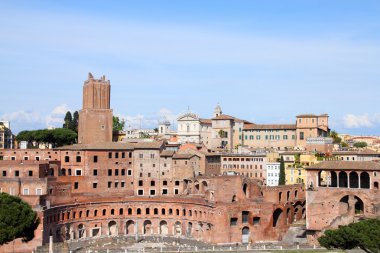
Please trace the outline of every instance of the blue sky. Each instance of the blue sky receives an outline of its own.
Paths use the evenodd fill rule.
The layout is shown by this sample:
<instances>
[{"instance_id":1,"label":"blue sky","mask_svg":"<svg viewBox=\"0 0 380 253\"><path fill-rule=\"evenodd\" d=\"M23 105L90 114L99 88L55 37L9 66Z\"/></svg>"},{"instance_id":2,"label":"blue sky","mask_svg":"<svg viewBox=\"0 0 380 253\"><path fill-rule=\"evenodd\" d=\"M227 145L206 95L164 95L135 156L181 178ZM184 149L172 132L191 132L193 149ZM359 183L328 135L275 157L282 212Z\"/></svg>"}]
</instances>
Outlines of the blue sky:
<instances>
[{"instance_id":1,"label":"blue sky","mask_svg":"<svg viewBox=\"0 0 380 253\"><path fill-rule=\"evenodd\" d=\"M141 120L144 127L154 127L158 119L166 117L171 121L189 108L202 117L210 117L217 103L221 104L224 113L258 123L294 123L296 114L309 113L329 113L331 128L343 133L380 135L380 110L377 104L380 92L380 1L280 1L204 1L152 1L0 1L0 57L1 95L0 119L10 120L14 131L61 125L64 112L69 109L73 111L81 109L82 85L90 70L96 78L104 74L111 80L112 90L111 105L115 114L127 119L127 123L136 128Z\"/></svg>"}]
</instances>

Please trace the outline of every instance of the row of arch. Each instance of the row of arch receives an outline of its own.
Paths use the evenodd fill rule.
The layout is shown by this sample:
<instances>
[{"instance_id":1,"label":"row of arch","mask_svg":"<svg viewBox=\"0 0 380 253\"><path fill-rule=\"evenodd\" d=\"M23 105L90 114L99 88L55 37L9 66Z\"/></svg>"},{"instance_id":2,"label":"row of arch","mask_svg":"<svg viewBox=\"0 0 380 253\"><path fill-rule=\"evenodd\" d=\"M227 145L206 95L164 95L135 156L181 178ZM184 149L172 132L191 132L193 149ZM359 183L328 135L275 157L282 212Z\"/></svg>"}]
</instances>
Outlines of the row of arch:
<instances>
[{"instance_id":1,"label":"row of arch","mask_svg":"<svg viewBox=\"0 0 380 253\"><path fill-rule=\"evenodd\" d=\"M61 241L79 239L89 237L97 237L102 235L115 236L122 234L128 236L141 235L148 236L159 235L180 237L180 236L201 238L210 240L210 231L214 225L210 223L188 221L156 220L143 219L141 220L127 220L121 223L114 220L109 221L100 225L87 223L69 224L56 227L54 235L53 232L54 228L50 228L49 233L50 236L55 236L55 241Z\"/></svg>"},{"instance_id":2,"label":"row of arch","mask_svg":"<svg viewBox=\"0 0 380 253\"><path fill-rule=\"evenodd\" d=\"M272 226L274 227L278 227L282 225L288 225L299 220L307 218L306 217L306 211L305 207L298 202L294 206L290 206L283 208L285 209L279 208L275 209L273 213L273 221Z\"/></svg>"},{"instance_id":3,"label":"row of arch","mask_svg":"<svg viewBox=\"0 0 380 253\"><path fill-rule=\"evenodd\" d=\"M117 215L122 216L148 215L161 216L172 216L193 217L197 219L207 219L214 214L212 212L203 210L197 210L182 208L148 208L130 208L121 208L117 209L113 208L108 210L106 208L100 209L72 211L73 210L62 211L58 213L49 215L47 217L47 224L48 224L75 219L91 218L105 216L113 216Z\"/></svg>"},{"instance_id":4,"label":"row of arch","mask_svg":"<svg viewBox=\"0 0 380 253\"><path fill-rule=\"evenodd\" d=\"M354 188L371 189L371 180L370 176L368 172L359 172L353 171L349 172L343 171L338 172L332 171L325 171L323 170L318 173L318 187L329 187L350 188ZM378 189L379 185L378 182L374 182L373 188Z\"/></svg>"}]
</instances>

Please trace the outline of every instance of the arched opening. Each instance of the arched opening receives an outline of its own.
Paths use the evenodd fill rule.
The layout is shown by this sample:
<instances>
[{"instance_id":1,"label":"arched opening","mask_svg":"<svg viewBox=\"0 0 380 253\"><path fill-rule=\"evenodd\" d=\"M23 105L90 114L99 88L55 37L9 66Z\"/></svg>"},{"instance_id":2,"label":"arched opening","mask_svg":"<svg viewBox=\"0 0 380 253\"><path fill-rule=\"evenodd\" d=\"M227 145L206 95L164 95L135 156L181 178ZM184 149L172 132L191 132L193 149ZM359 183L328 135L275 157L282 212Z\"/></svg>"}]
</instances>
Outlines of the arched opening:
<instances>
[{"instance_id":1,"label":"arched opening","mask_svg":"<svg viewBox=\"0 0 380 253\"><path fill-rule=\"evenodd\" d=\"M158 208L154 208L154 215L158 215Z\"/></svg>"},{"instance_id":2,"label":"arched opening","mask_svg":"<svg viewBox=\"0 0 380 253\"><path fill-rule=\"evenodd\" d=\"M343 171L342 170L339 174L339 187L342 188L347 188L348 186L348 180L347 173Z\"/></svg>"},{"instance_id":3,"label":"arched opening","mask_svg":"<svg viewBox=\"0 0 380 253\"><path fill-rule=\"evenodd\" d=\"M250 235L250 231L249 227L243 227L242 232L242 243L245 244L249 243Z\"/></svg>"},{"instance_id":4,"label":"arched opening","mask_svg":"<svg viewBox=\"0 0 380 253\"><path fill-rule=\"evenodd\" d=\"M105 216L106 214L106 209L103 209L102 211L102 215Z\"/></svg>"},{"instance_id":5,"label":"arched opening","mask_svg":"<svg viewBox=\"0 0 380 253\"><path fill-rule=\"evenodd\" d=\"M350 185L349 183L350 188L359 188L359 183L358 174L356 172L352 171L352 173L351 171L349 175L349 179Z\"/></svg>"},{"instance_id":6,"label":"arched opening","mask_svg":"<svg viewBox=\"0 0 380 253\"><path fill-rule=\"evenodd\" d=\"M208 185L206 181L202 181L202 191L205 192L207 191Z\"/></svg>"},{"instance_id":7,"label":"arched opening","mask_svg":"<svg viewBox=\"0 0 380 253\"><path fill-rule=\"evenodd\" d=\"M343 197L342 197L339 202L339 208L341 213L345 213L348 212L349 206L349 196L347 195Z\"/></svg>"},{"instance_id":8,"label":"arched opening","mask_svg":"<svg viewBox=\"0 0 380 253\"><path fill-rule=\"evenodd\" d=\"M299 191L295 190L295 195L294 193L296 199L298 196L298 192Z\"/></svg>"},{"instance_id":9,"label":"arched opening","mask_svg":"<svg viewBox=\"0 0 380 253\"><path fill-rule=\"evenodd\" d=\"M370 178L368 173L366 172L362 172L360 175L360 188L369 189L370 187Z\"/></svg>"},{"instance_id":10,"label":"arched opening","mask_svg":"<svg viewBox=\"0 0 380 253\"><path fill-rule=\"evenodd\" d=\"M337 175L335 171L331 171L330 173L331 181L330 187L337 187Z\"/></svg>"},{"instance_id":11,"label":"arched opening","mask_svg":"<svg viewBox=\"0 0 380 253\"><path fill-rule=\"evenodd\" d=\"M318 186L320 187L324 187L328 186L328 175L327 171L323 170L321 170L318 174Z\"/></svg>"},{"instance_id":12,"label":"arched opening","mask_svg":"<svg viewBox=\"0 0 380 253\"><path fill-rule=\"evenodd\" d=\"M302 219L306 219L306 210L304 207L302 210Z\"/></svg>"},{"instance_id":13,"label":"arched opening","mask_svg":"<svg viewBox=\"0 0 380 253\"><path fill-rule=\"evenodd\" d=\"M161 215L165 215L166 214L166 210L163 208L162 207L161 214Z\"/></svg>"},{"instance_id":14,"label":"arched opening","mask_svg":"<svg viewBox=\"0 0 380 253\"><path fill-rule=\"evenodd\" d=\"M123 215L123 208L120 208L119 211L119 215Z\"/></svg>"},{"instance_id":15,"label":"arched opening","mask_svg":"<svg viewBox=\"0 0 380 253\"><path fill-rule=\"evenodd\" d=\"M128 208L128 215L132 215L132 208Z\"/></svg>"},{"instance_id":16,"label":"arched opening","mask_svg":"<svg viewBox=\"0 0 380 253\"><path fill-rule=\"evenodd\" d=\"M278 200L279 198L279 202L281 202L282 196L282 192L279 192L278 196L279 196Z\"/></svg>"},{"instance_id":17,"label":"arched opening","mask_svg":"<svg viewBox=\"0 0 380 253\"><path fill-rule=\"evenodd\" d=\"M86 237L85 228L83 224L79 224L78 227L78 238L82 238Z\"/></svg>"},{"instance_id":18,"label":"arched opening","mask_svg":"<svg viewBox=\"0 0 380 253\"><path fill-rule=\"evenodd\" d=\"M287 224L291 224L292 223L291 218L291 210L292 209L288 208L286 214L287 218L286 219Z\"/></svg>"},{"instance_id":19,"label":"arched opening","mask_svg":"<svg viewBox=\"0 0 380 253\"><path fill-rule=\"evenodd\" d=\"M378 182L374 182L374 189L379 189L379 183Z\"/></svg>"},{"instance_id":20,"label":"arched opening","mask_svg":"<svg viewBox=\"0 0 380 253\"><path fill-rule=\"evenodd\" d=\"M110 236L114 236L118 235L117 223L114 221L110 221L108 224L108 233Z\"/></svg>"},{"instance_id":21,"label":"arched opening","mask_svg":"<svg viewBox=\"0 0 380 253\"><path fill-rule=\"evenodd\" d=\"M287 201L289 201L290 195L290 191L287 191Z\"/></svg>"},{"instance_id":22,"label":"arched opening","mask_svg":"<svg viewBox=\"0 0 380 253\"><path fill-rule=\"evenodd\" d=\"M145 213L147 215L151 214L150 213L150 208L146 208Z\"/></svg>"},{"instance_id":23,"label":"arched opening","mask_svg":"<svg viewBox=\"0 0 380 253\"><path fill-rule=\"evenodd\" d=\"M137 215L141 215L141 209L139 207L137 210Z\"/></svg>"},{"instance_id":24,"label":"arched opening","mask_svg":"<svg viewBox=\"0 0 380 253\"><path fill-rule=\"evenodd\" d=\"M61 176L66 176L66 170L67 169L63 168L61 170Z\"/></svg>"},{"instance_id":25,"label":"arched opening","mask_svg":"<svg viewBox=\"0 0 380 253\"><path fill-rule=\"evenodd\" d=\"M168 227L167 222L163 220L163 221L160 222L160 234L163 235L168 235Z\"/></svg>"},{"instance_id":26,"label":"arched opening","mask_svg":"<svg viewBox=\"0 0 380 253\"><path fill-rule=\"evenodd\" d=\"M236 202L237 200L236 199L236 195L233 195L232 200L232 202Z\"/></svg>"},{"instance_id":27,"label":"arched opening","mask_svg":"<svg viewBox=\"0 0 380 253\"><path fill-rule=\"evenodd\" d=\"M278 227L276 226L280 223L279 222L282 218L283 210L279 208L275 210L273 214L273 227Z\"/></svg>"},{"instance_id":28,"label":"arched opening","mask_svg":"<svg viewBox=\"0 0 380 253\"><path fill-rule=\"evenodd\" d=\"M199 184L200 183L196 183L195 186L195 193L199 193L199 187L200 189Z\"/></svg>"},{"instance_id":29,"label":"arched opening","mask_svg":"<svg viewBox=\"0 0 380 253\"><path fill-rule=\"evenodd\" d=\"M179 236L182 235L182 229L181 222L177 221L176 223L175 221L174 228L174 234L175 236Z\"/></svg>"},{"instance_id":30,"label":"arched opening","mask_svg":"<svg viewBox=\"0 0 380 253\"><path fill-rule=\"evenodd\" d=\"M49 176L54 176L54 170L55 169L51 168L49 170Z\"/></svg>"},{"instance_id":31,"label":"arched opening","mask_svg":"<svg viewBox=\"0 0 380 253\"><path fill-rule=\"evenodd\" d=\"M146 235L151 235L152 233L152 228L153 230L152 223L150 220L145 220L147 221L144 221L143 225L144 231L142 232Z\"/></svg>"},{"instance_id":32,"label":"arched opening","mask_svg":"<svg viewBox=\"0 0 380 253\"><path fill-rule=\"evenodd\" d=\"M248 197L247 187L248 189L248 187L246 183L243 185L243 191L246 197Z\"/></svg>"},{"instance_id":33,"label":"arched opening","mask_svg":"<svg viewBox=\"0 0 380 253\"><path fill-rule=\"evenodd\" d=\"M130 220L126 222L126 234L129 235L134 233L134 229L135 225L134 221Z\"/></svg>"},{"instance_id":34,"label":"arched opening","mask_svg":"<svg viewBox=\"0 0 380 253\"><path fill-rule=\"evenodd\" d=\"M188 222L187 231L187 237L191 237L192 233L192 222Z\"/></svg>"},{"instance_id":35,"label":"arched opening","mask_svg":"<svg viewBox=\"0 0 380 253\"><path fill-rule=\"evenodd\" d=\"M364 205L363 201L358 197L356 196L354 197L355 201L355 214L363 214L364 212Z\"/></svg>"}]
</instances>

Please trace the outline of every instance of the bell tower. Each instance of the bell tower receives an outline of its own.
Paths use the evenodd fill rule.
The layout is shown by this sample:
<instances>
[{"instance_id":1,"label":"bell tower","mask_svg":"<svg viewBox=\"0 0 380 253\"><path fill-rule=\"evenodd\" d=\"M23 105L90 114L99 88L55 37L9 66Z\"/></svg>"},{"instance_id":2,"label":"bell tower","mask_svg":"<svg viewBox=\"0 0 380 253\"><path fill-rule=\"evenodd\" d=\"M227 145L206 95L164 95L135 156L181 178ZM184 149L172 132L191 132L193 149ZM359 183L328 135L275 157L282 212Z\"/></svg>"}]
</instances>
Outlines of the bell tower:
<instances>
[{"instance_id":1,"label":"bell tower","mask_svg":"<svg viewBox=\"0 0 380 253\"><path fill-rule=\"evenodd\" d=\"M89 72L88 79L84 82L83 89L83 108L79 112L78 141L81 144L92 144L97 143L112 142L113 116L112 109L110 109L110 82L104 75L99 79L94 79L93 75Z\"/></svg>"}]
</instances>

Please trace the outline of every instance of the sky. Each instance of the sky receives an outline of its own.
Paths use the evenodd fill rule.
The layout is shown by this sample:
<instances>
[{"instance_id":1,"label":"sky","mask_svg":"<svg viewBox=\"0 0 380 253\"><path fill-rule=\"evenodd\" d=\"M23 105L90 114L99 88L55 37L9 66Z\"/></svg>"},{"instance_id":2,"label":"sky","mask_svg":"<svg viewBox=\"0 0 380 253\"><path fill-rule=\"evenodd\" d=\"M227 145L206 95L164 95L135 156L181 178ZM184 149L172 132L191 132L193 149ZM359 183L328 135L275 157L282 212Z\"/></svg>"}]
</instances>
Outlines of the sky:
<instances>
[{"instance_id":1,"label":"sky","mask_svg":"<svg viewBox=\"0 0 380 253\"><path fill-rule=\"evenodd\" d=\"M360 135L380 135L380 107L378 106L380 91L380 1L328 0L277 1L241 0L207 0L175 1L171 0L107 1L0 1L0 66L1 86L0 120L10 120L13 132L61 126L66 111L80 110L82 105L82 86L90 71L96 79L105 74L111 82L111 106L115 115L126 119L126 126L154 128L159 120L165 118L174 122L178 116L190 110L203 118L211 118L215 107L219 102L224 113L259 124L272 123L295 123L295 115L307 113L319 114L328 113L330 117L330 127L338 132Z\"/></svg>"}]
</instances>

